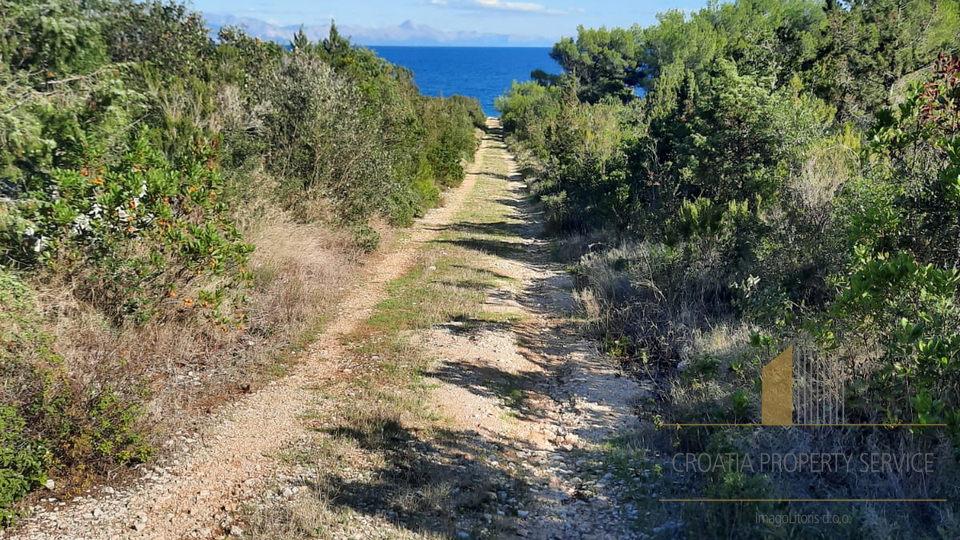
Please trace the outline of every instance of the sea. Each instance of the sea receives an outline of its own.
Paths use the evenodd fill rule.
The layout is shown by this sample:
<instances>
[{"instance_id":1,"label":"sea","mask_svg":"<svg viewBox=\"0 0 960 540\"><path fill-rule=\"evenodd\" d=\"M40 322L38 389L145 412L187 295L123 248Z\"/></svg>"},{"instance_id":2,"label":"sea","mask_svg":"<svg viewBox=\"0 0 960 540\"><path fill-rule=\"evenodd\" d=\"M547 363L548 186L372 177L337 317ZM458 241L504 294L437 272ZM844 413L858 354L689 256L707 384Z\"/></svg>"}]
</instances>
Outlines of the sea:
<instances>
[{"instance_id":1,"label":"sea","mask_svg":"<svg viewBox=\"0 0 960 540\"><path fill-rule=\"evenodd\" d=\"M408 68L413 72L415 82L424 95L445 97L456 94L478 98L487 116L500 116L494 107L495 98L505 93L511 86L513 81L531 81L530 72L541 69L549 73L560 73L562 68L549 56L550 48L486 47L429 47L375 46L370 48L390 62Z\"/></svg>"}]
</instances>

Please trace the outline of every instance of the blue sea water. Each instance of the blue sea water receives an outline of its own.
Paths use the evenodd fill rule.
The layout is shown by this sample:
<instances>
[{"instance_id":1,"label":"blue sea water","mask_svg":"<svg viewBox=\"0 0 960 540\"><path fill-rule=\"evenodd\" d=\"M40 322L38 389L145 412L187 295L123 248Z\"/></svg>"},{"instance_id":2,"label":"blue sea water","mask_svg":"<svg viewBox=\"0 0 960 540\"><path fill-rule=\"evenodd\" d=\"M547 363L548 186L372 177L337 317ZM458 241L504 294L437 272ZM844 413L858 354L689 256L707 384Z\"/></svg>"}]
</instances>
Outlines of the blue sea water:
<instances>
[{"instance_id":1,"label":"blue sea water","mask_svg":"<svg viewBox=\"0 0 960 540\"><path fill-rule=\"evenodd\" d=\"M540 68L550 73L558 73L562 70L549 56L550 48L463 47L422 47L376 46L370 48L390 62L407 68L413 71L415 82L423 94L431 96L448 96L457 94L478 98L487 116L500 116L494 107L494 99L507 91L514 80L520 82L530 80L530 72Z\"/></svg>"}]
</instances>

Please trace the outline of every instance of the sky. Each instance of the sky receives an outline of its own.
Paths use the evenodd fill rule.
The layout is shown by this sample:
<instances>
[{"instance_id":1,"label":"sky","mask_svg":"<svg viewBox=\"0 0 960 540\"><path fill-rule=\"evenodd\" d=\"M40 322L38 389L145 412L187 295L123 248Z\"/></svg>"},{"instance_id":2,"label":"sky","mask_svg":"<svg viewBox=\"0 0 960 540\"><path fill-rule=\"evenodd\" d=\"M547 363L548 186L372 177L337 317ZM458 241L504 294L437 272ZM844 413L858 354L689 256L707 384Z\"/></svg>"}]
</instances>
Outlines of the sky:
<instances>
[{"instance_id":1,"label":"sky","mask_svg":"<svg viewBox=\"0 0 960 540\"><path fill-rule=\"evenodd\" d=\"M298 24L312 25L328 23L332 18L340 26L387 27L396 26L408 20L444 31L473 31L543 37L554 40L562 36L575 36L578 23L590 27L609 26L630 27L634 22L645 26L654 23L656 13L673 8L686 10L699 8L706 4L706 0L533 0L341 0L337 1L313 0L191 0L194 8L207 13L258 19L279 26Z\"/></svg>"}]
</instances>

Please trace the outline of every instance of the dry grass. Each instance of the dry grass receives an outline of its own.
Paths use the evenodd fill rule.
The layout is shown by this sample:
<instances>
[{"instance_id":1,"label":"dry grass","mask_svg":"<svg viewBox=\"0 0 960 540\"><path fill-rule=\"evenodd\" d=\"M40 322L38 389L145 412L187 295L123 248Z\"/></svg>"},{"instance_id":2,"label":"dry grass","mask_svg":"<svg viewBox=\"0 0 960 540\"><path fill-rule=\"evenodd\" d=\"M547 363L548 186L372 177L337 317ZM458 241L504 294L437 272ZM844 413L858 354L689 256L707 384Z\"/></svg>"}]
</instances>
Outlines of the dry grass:
<instances>
[{"instance_id":1,"label":"dry grass","mask_svg":"<svg viewBox=\"0 0 960 540\"><path fill-rule=\"evenodd\" d=\"M350 234L328 226L296 224L276 210L245 219L245 238L256 247L250 262L256 280L248 293L248 324L243 331L224 332L200 324L188 311L139 326L116 327L69 283L59 279L34 286L47 328L63 361L70 381L80 396L95 396L108 387L131 402L144 401L144 427L157 444L171 433L189 427L213 408L253 391L285 371L286 353L305 344L335 312L337 301L346 291L363 259Z\"/></svg>"},{"instance_id":2,"label":"dry grass","mask_svg":"<svg viewBox=\"0 0 960 540\"><path fill-rule=\"evenodd\" d=\"M616 236L612 231L598 230L594 230L584 233L570 233L556 240L554 247L554 255L560 261L566 263L575 263L589 253L600 251L616 243Z\"/></svg>"},{"instance_id":3,"label":"dry grass","mask_svg":"<svg viewBox=\"0 0 960 540\"><path fill-rule=\"evenodd\" d=\"M804 205L807 211L818 212L827 212L833 205L834 198L838 190L850 177L851 162L856 154L851 149L839 146L827 149L818 148L812 149L803 164L799 175L795 178L790 187Z\"/></svg>"},{"instance_id":4,"label":"dry grass","mask_svg":"<svg viewBox=\"0 0 960 540\"><path fill-rule=\"evenodd\" d=\"M345 530L364 530L368 531L362 538L407 540L422 539L445 539L446 535L428 532L416 533L379 516L367 516L331 504L329 499L308 491L293 501L273 506L270 510L258 513L250 524L253 532L245 536L253 539L272 540L301 540L305 538L330 539L343 537L339 532Z\"/></svg>"},{"instance_id":5,"label":"dry grass","mask_svg":"<svg viewBox=\"0 0 960 540\"><path fill-rule=\"evenodd\" d=\"M587 329L602 340L628 340L627 349L655 363L674 367L688 355L697 332L710 327L719 316L714 282L680 268L676 253L662 245L647 243L625 243L619 246L592 251L581 257L574 269L578 290L577 298L587 318Z\"/></svg>"},{"instance_id":6,"label":"dry grass","mask_svg":"<svg viewBox=\"0 0 960 540\"><path fill-rule=\"evenodd\" d=\"M251 239L257 248L250 263L255 276L255 292L249 317L251 332L265 337L278 333L289 335L298 334L308 328L324 308L332 305L343 293L356 267L361 253L354 247L349 233L333 231L314 225L300 225L286 221L280 221L268 225L255 233Z\"/></svg>"}]
</instances>

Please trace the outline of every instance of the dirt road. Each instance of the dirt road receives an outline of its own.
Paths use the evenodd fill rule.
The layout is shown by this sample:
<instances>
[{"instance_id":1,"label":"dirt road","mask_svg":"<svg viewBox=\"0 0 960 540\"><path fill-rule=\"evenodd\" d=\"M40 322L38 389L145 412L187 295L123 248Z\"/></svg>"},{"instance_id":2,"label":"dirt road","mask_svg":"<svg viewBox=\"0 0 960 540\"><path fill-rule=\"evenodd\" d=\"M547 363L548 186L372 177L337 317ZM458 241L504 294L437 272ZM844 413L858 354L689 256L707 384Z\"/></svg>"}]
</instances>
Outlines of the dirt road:
<instances>
[{"instance_id":1,"label":"dirt road","mask_svg":"<svg viewBox=\"0 0 960 540\"><path fill-rule=\"evenodd\" d=\"M218 412L214 422L168 441L166 457L123 491L99 487L75 501L52 501L3 536L16 539L281 537L358 538L632 538L637 508L632 504L645 464L632 461L641 449L622 436L636 428L634 408L646 392L577 332L572 280L551 258L541 219L505 146L494 119L463 184L445 195L445 206L432 211L366 269L324 333L303 355L298 370ZM414 286L439 293L423 299L409 297ZM397 360L407 353L421 359L416 365ZM383 407L376 419L360 410ZM381 352L386 341L394 344L388 352Z\"/></svg>"}]
</instances>

